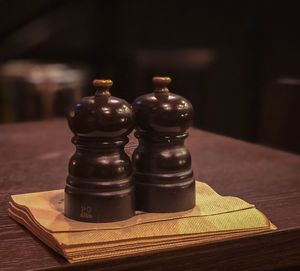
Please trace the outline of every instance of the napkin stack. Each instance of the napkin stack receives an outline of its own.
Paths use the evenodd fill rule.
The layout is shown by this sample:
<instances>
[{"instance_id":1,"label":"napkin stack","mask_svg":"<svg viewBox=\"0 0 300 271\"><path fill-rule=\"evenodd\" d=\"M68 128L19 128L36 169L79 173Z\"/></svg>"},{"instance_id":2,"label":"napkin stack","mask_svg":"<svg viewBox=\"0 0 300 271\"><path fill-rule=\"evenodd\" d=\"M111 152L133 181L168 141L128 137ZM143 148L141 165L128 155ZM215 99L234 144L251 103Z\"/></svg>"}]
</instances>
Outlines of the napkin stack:
<instances>
[{"instance_id":1,"label":"napkin stack","mask_svg":"<svg viewBox=\"0 0 300 271\"><path fill-rule=\"evenodd\" d=\"M210 186L201 182L196 182L196 207L190 211L164 214L150 213L138 213L132 218L125 221L109 223L88 223L75 221L65 217L63 213L64 190L58 190L18 195L11 196L8 212L11 217L23 225L47 245L63 256L71 263L92 260L114 258L122 256L141 254L211 242L243 236L277 229L265 216L252 205L236 197L223 197L216 193Z\"/></svg>"}]
</instances>

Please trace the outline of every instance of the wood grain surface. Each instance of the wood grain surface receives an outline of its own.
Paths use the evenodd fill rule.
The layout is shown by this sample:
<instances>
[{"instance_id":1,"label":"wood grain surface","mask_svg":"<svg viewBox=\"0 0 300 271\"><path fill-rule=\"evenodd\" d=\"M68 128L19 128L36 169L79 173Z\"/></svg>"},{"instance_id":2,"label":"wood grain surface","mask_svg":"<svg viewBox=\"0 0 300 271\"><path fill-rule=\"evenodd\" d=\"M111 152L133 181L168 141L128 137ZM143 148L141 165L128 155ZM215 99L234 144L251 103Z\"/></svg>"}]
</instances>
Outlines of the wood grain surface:
<instances>
[{"instance_id":1,"label":"wood grain surface","mask_svg":"<svg viewBox=\"0 0 300 271\"><path fill-rule=\"evenodd\" d=\"M223 195L238 196L251 203L255 204L279 229L275 232L205 245L198 245L185 248L111 260L72 265L42 243L23 227L8 217L7 212L8 196L12 194L49 190L63 188L67 174L67 168L68 160L74 149L70 141L71 135L64 120L53 120L55 121L0 125L0 270L38 270L43 269L102 270L259 270L297 270L300 266L300 156L252 144L194 129L190 129L190 136L186 141L192 155L194 172L196 177L212 186L217 192ZM136 143L133 139L129 146L129 153L133 149Z\"/></svg>"}]
</instances>

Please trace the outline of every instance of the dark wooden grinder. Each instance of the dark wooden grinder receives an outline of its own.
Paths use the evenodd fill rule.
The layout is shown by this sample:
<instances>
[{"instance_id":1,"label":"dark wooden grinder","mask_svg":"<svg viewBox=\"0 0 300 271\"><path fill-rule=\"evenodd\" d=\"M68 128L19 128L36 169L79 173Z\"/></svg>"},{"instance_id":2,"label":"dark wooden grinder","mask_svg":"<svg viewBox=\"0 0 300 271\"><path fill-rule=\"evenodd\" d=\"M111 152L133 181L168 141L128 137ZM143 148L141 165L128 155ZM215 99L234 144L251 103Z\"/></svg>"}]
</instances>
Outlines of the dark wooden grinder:
<instances>
[{"instance_id":1,"label":"dark wooden grinder","mask_svg":"<svg viewBox=\"0 0 300 271\"><path fill-rule=\"evenodd\" d=\"M128 219L134 215L134 198L133 187L131 179L132 169L130 159L124 151L124 147L128 140L127 135L133 130L133 116L130 104L124 100L111 96L109 89L112 85L112 80L94 80L93 84L96 89L95 96L87 97L82 98L75 106L68 116L68 123L70 128L74 134L72 141L76 148L74 155L70 158L69 165L69 173L66 184L65 191L65 215L72 219L89 222L110 222Z\"/></svg>"},{"instance_id":2,"label":"dark wooden grinder","mask_svg":"<svg viewBox=\"0 0 300 271\"><path fill-rule=\"evenodd\" d=\"M171 80L169 77L153 77L153 81L155 88L154 93L144 95L136 99L133 103L133 108L136 125L136 131L135 135L139 141L139 145L135 150L132 157L133 169L133 179L135 187L136 203L136 209L147 212L176 212L190 209L195 206L195 182L191 165L191 157L189 151L184 145L184 140L188 135L187 130L192 123L193 115L193 109L191 104L181 96L171 93L167 87Z\"/></svg>"}]
</instances>

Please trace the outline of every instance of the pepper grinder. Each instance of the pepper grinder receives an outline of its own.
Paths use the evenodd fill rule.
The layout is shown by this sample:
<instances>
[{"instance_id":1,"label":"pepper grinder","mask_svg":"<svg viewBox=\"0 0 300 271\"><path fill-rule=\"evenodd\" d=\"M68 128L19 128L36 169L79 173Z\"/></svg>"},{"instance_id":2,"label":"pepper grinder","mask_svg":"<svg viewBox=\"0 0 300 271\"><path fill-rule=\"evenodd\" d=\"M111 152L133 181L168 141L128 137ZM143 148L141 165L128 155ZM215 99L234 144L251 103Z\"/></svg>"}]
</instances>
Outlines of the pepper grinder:
<instances>
[{"instance_id":1,"label":"pepper grinder","mask_svg":"<svg viewBox=\"0 0 300 271\"><path fill-rule=\"evenodd\" d=\"M88 222L110 222L128 219L134 215L134 197L133 186L131 178L132 172L132 168L130 159L124 151L124 147L129 141L127 135L133 130L133 115L131 107L125 100L111 96L109 89L113 83L111 80L94 80L93 84L96 90L95 95L88 97L84 97L75 105L73 110L68 114L68 123L71 130L74 134L72 142L76 147L76 151L70 159L69 164L69 174L67 178L65 189L65 215L69 218L76 220Z\"/></svg>"},{"instance_id":2,"label":"pepper grinder","mask_svg":"<svg viewBox=\"0 0 300 271\"><path fill-rule=\"evenodd\" d=\"M190 102L184 98L169 91L168 86L172 80L168 77L154 77L152 80L155 88L153 93L147 94L139 97L132 103L136 126L136 130L135 135L139 142L138 146L135 150L132 157L133 169L133 179L135 187L136 209L142 211L160 213L184 211L195 207L195 182L191 165L191 157L189 151L184 145L184 140L188 135L187 130L192 123L193 115L193 108Z\"/></svg>"}]
</instances>

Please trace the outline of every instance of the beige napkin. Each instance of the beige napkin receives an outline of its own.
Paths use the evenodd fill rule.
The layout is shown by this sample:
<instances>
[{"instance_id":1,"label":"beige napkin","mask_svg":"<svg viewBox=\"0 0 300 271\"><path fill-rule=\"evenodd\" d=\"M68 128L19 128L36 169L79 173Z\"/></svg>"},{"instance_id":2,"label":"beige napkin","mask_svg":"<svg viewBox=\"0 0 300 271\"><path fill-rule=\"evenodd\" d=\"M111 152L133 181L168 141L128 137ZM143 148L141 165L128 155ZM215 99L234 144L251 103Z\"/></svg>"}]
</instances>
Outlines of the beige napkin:
<instances>
[{"instance_id":1,"label":"beige napkin","mask_svg":"<svg viewBox=\"0 0 300 271\"><path fill-rule=\"evenodd\" d=\"M76 262L117 257L131 255L203 243L212 242L276 229L267 218L252 205L236 197L225 197L221 196L205 183L197 182L196 189L196 207L190 211L164 214L152 213L137 213L136 216L125 221L109 223L93 223L79 222L66 218L63 214L63 190L58 190L18 195L12 195L9 207L10 216L26 227L45 243L59 253L66 257L69 262Z\"/></svg>"}]
</instances>

